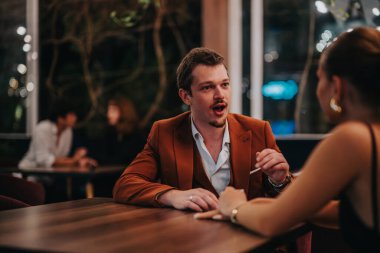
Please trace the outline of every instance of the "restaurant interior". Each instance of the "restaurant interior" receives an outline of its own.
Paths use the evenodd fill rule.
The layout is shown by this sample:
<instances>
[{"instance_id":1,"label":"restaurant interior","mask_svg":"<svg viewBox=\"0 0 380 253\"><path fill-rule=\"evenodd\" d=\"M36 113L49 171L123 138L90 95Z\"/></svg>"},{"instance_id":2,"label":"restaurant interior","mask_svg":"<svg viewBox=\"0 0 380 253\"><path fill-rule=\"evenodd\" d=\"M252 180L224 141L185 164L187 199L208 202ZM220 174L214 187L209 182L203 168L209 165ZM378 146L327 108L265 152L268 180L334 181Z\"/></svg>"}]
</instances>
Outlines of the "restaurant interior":
<instances>
[{"instance_id":1,"label":"restaurant interior","mask_svg":"<svg viewBox=\"0 0 380 253\"><path fill-rule=\"evenodd\" d=\"M183 56L191 49L197 47L211 48L223 55L233 91L229 111L269 121L278 145L288 162L292 173L302 173L302 167L311 151L334 126L328 123L319 106L316 95L317 76L316 71L321 52L342 32L360 26L380 27L380 0L337 0L333 1L311 0L190 0L183 1L165 0L1 0L0 5L0 24L2 33L0 44L0 197L11 198L13 203L1 203L0 217L19 217L12 211L56 204L65 209L71 202L94 198L106 208L112 198L113 186L124 170L144 147L153 122L172 117L188 110L179 97L176 82L176 69ZM67 167L27 169L20 169L19 164L25 157L31 144L32 136L38 124L56 112L58 104L68 106L76 115L68 157L74 157L82 147L88 160L82 160L86 165L84 169L73 169ZM311 252L351 252L344 243L339 232L331 229L314 228ZM55 251L53 240L30 247L31 251ZM62 252L83 252L78 243L62 248ZM100 246L94 252L123 251L119 245L109 248ZM0 249L22 251L29 248L14 248L0 241ZM186 248L183 252L204 252ZM167 251L172 248L158 248L157 252ZM0 223L0 238L5 229ZM131 246L131 252L141 252ZM51 231L43 230L41 235Z\"/></svg>"}]
</instances>

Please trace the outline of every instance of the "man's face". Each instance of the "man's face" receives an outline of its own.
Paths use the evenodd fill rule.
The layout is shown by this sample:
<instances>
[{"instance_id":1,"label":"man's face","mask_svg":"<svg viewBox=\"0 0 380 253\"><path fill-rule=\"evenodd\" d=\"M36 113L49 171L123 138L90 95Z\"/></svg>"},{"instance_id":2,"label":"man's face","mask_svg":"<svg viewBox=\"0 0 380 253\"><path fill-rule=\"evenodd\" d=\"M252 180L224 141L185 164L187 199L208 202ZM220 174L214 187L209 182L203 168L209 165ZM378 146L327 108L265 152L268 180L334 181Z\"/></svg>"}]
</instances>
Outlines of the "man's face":
<instances>
[{"instance_id":1,"label":"man's face","mask_svg":"<svg viewBox=\"0 0 380 253\"><path fill-rule=\"evenodd\" d=\"M229 77L226 68L222 63L215 66L197 65L192 72L193 80L191 87L192 94L190 95L183 90L180 90L180 96L185 103L190 106L194 123L199 127L206 124L216 127L224 127L226 122L229 106L231 91L229 83Z\"/></svg>"},{"instance_id":2,"label":"man's face","mask_svg":"<svg viewBox=\"0 0 380 253\"><path fill-rule=\"evenodd\" d=\"M69 112L71 113L66 114L65 121L67 127L74 127L76 123L77 119L77 117L75 113Z\"/></svg>"}]
</instances>

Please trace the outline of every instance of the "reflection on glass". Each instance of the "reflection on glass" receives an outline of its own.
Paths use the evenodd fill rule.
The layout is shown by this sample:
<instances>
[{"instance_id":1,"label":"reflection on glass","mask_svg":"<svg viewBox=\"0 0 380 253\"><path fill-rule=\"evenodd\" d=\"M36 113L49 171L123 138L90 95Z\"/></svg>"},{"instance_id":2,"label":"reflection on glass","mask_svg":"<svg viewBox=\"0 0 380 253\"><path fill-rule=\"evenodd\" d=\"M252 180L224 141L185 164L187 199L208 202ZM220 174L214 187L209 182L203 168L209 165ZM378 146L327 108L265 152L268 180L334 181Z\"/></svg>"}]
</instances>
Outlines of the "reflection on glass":
<instances>
[{"instance_id":1,"label":"reflection on glass","mask_svg":"<svg viewBox=\"0 0 380 253\"><path fill-rule=\"evenodd\" d=\"M317 82L317 78L315 74L321 52L342 32L355 27L364 25L380 27L380 1L371 0L367 1L354 0L336 1L320 1L264 0L264 53L262 57L264 64L264 76L262 92L264 113L263 118L270 121L274 133L278 135L296 133L326 133L331 127L325 119L320 109L315 93ZM249 6L250 0L243 0L243 38L244 74L244 80L250 80L249 65L250 48L251 34L247 33L250 29L249 14ZM244 96L243 113L249 114L250 96ZM243 84L245 95L249 94L249 82Z\"/></svg>"},{"instance_id":2,"label":"reflection on glass","mask_svg":"<svg viewBox=\"0 0 380 253\"><path fill-rule=\"evenodd\" d=\"M26 129L26 113L25 100L28 94L26 86L26 52L29 50L24 41L27 35L26 24L26 0L1 0L0 17L0 26L2 27L0 45L0 129L0 133L25 133Z\"/></svg>"}]
</instances>

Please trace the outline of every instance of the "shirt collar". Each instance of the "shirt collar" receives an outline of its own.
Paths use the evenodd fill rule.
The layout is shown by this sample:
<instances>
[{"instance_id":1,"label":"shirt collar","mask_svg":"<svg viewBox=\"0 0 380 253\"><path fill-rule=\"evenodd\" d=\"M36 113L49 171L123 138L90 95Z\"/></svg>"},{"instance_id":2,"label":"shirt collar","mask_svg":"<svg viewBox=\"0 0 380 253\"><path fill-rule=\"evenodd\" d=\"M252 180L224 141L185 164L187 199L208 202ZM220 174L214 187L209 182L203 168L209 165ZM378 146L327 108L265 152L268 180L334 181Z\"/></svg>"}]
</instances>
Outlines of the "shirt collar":
<instances>
[{"instance_id":1,"label":"shirt collar","mask_svg":"<svg viewBox=\"0 0 380 253\"><path fill-rule=\"evenodd\" d=\"M192 134L194 139L197 140L199 139L203 141L203 138L199 131L197 129L193 121L193 119L191 115L191 126ZM226 144L230 144L230 137L229 132L228 121L226 118L226 124L224 133L222 146L225 146Z\"/></svg>"}]
</instances>

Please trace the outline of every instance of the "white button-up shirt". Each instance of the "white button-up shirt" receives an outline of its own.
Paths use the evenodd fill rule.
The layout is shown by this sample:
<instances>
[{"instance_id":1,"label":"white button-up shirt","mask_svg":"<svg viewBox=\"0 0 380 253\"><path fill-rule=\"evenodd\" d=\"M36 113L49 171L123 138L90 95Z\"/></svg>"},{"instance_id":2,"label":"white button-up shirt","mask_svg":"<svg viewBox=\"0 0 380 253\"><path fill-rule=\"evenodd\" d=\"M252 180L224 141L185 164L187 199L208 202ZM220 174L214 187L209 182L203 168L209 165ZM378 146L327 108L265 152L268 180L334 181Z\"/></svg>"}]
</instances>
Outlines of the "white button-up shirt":
<instances>
[{"instance_id":1,"label":"white button-up shirt","mask_svg":"<svg viewBox=\"0 0 380 253\"><path fill-rule=\"evenodd\" d=\"M71 148L73 135L71 128L67 128L61 133L60 138L57 144L57 134L58 130L56 124L49 120L44 120L39 123L36 128L32 136L32 139L28 151L22 160L20 161L19 166L22 169L34 168L38 166L41 167L51 167L57 157L64 157L68 156Z\"/></svg>"},{"instance_id":2,"label":"white button-up shirt","mask_svg":"<svg viewBox=\"0 0 380 253\"><path fill-rule=\"evenodd\" d=\"M192 120L191 119L191 124L192 134L197 146L197 148L201 156L202 163L206 173L210 181L217 192L219 194L229 185L230 179L230 139L228 127L228 123L226 120L226 125L223 138L222 147L220 152L216 163L215 163L206 146L203 138L201 134L200 134Z\"/></svg>"}]
</instances>

